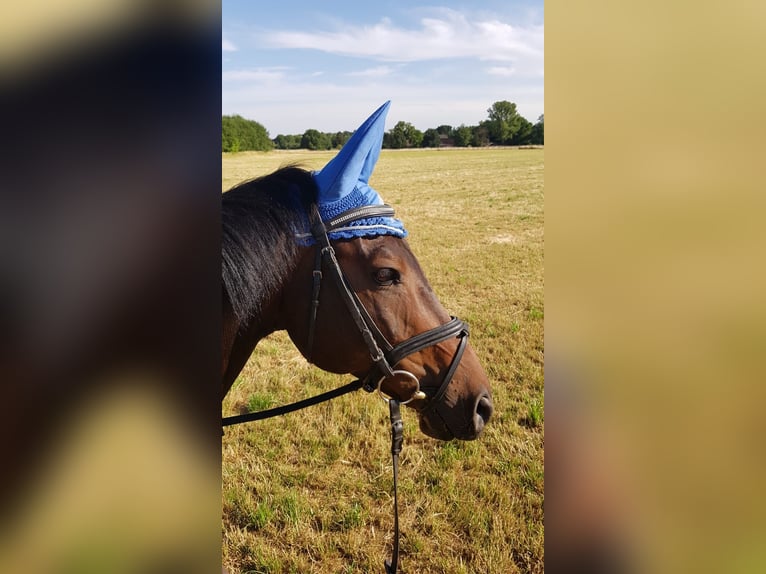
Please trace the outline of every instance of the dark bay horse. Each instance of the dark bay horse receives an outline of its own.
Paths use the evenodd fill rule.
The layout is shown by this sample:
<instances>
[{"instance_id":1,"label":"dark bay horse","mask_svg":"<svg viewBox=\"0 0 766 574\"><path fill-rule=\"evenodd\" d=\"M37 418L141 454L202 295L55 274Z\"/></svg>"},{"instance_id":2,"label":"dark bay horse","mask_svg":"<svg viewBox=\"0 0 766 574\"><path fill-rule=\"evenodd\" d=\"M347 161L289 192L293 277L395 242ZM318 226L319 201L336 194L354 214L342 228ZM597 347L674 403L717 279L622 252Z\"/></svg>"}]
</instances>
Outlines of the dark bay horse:
<instances>
[{"instance_id":1,"label":"dark bay horse","mask_svg":"<svg viewBox=\"0 0 766 574\"><path fill-rule=\"evenodd\" d=\"M380 150L383 122L378 116L372 126L364 124L330 164L320 172L336 186L353 186L352 192L340 191L342 199L333 201L347 207L329 218L322 214L323 180L317 174L292 166L238 185L222 195L223 311L223 393L224 397L260 340L274 331L285 330L304 357L326 371L342 374L348 373L365 380L368 390L376 389L416 409L423 433L441 440L478 438L493 410L487 377L467 341L467 325L449 315L436 297L402 233L391 225L392 208L378 203L378 195L366 184ZM345 177L350 183L338 184Z\"/></svg>"}]
</instances>

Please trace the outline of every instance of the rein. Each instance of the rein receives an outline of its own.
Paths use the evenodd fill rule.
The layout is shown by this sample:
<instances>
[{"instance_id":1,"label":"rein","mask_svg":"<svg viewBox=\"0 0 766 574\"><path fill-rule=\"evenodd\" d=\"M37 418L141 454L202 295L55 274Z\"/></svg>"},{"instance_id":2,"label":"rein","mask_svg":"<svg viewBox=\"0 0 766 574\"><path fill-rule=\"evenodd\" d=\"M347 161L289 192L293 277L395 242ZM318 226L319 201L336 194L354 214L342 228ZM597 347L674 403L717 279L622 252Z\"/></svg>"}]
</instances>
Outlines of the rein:
<instances>
[{"instance_id":1,"label":"rein","mask_svg":"<svg viewBox=\"0 0 766 574\"><path fill-rule=\"evenodd\" d=\"M309 322L307 358L312 363L312 353L322 280L326 269L333 278L345 304L370 353L373 365L365 377L319 395L276 408L223 418L222 427L278 416L333 399L361 388L368 392L377 391L388 404L391 424L391 448L393 471L394 509L394 540L391 560L385 561L386 574L397 573L399 551L398 480L398 461L403 442L403 425L399 406L417 400L428 400L421 413L431 410L442 400L457 369L466 347L469 331L467 324L454 316L446 323L412 337L392 346L379 329L349 284L338 262L327 234L352 221L374 217L393 217L394 209L388 205L365 206L349 210L327 222L322 221L317 205L313 204L310 212L311 232L317 244ZM454 337L459 337L459 344L440 387L430 397L420 387L419 379L408 371L393 368L405 357ZM411 396L405 400L385 396L380 388L384 380L399 375L406 376L415 381L416 387Z\"/></svg>"}]
</instances>

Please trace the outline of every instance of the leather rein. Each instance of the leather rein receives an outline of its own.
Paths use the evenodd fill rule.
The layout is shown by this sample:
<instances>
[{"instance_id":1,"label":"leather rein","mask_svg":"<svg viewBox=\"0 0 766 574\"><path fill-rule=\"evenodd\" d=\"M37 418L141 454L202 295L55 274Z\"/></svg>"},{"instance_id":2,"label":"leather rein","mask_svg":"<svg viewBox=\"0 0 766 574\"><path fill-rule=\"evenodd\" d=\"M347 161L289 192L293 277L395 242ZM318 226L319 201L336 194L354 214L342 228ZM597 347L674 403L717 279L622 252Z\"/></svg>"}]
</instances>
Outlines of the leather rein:
<instances>
[{"instance_id":1,"label":"leather rein","mask_svg":"<svg viewBox=\"0 0 766 574\"><path fill-rule=\"evenodd\" d=\"M391 560L384 562L387 574L397 572L399 549L399 530L397 484L398 478L398 458L403 442L403 425L399 406L417 399L427 401L421 413L432 409L441 402L456 371L466 348L469 331L467 324L454 316L446 323L412 337L393 346L381 332L350 285L341 268L327 234L357 220L378 217L394 217L394 209L388 205L365 206L349 210L326 222L322 221L317 205L312 204L309 216L312 235L317 244L309 322L307 357L311 363L322 280L327 272L331 275L347 308L369 351L373 364L367 375L360 379L314 397L272 409L223 418L222 427L274 417L329 400L361 388L368 392L377 391L388 404L391 423L391 449L393 466L394 504L394 540ZM458 346L448 369L438 389L430 396L420 388L420 380L411 372L394 368L403 358L454 337L459 338ZM385 396L380 389L382 384L388 377L403 376L415 381L416 387L410 397L405 399Z\"/></svg>"}]
</instances>

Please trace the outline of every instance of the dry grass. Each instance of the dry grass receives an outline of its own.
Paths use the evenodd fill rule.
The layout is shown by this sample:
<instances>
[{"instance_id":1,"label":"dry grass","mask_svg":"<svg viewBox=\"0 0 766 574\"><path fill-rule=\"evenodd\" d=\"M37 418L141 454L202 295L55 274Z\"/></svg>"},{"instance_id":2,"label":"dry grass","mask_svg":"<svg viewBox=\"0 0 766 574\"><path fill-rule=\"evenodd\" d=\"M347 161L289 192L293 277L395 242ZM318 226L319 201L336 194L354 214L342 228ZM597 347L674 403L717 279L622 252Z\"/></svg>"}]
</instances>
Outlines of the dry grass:
<instances>
[{"instance_id":1,"label":"dry grass","mask_svg":"<svg viewBox=\"0 0 766 574\"><path fill-rule=\"evenodd\" d=\"M395 208L409 230L411 246L445 307L471 325L471 342L490 377L497 412L479 441L441 443L420 434L414 414L405 410L405 439L400 476L400 508L403 572L543 572L543 470L544 466L543 363L543 150L482 149L383 151L371 183ZM378 398L360 392L302 412L229 429L223 440L223 562L232 574L251 572L381 572L383 559L390 555L392 531L391 477L387 408ZM327 374L307 365L283 332L262 341L224 403L224 414L289 402L339 385L351 379ZM335 153L298 151L223 155L224 188L292 162L317 170Z\"/></svg>"}]
</instances>

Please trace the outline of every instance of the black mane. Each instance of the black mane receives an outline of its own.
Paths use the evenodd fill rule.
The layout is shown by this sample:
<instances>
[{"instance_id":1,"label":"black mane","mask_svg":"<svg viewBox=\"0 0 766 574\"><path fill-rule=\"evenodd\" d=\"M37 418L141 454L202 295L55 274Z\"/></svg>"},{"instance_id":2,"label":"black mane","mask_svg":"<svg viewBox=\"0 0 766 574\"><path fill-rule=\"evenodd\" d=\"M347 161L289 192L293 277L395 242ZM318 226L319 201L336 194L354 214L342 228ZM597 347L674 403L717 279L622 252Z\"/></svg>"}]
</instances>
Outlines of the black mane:
<instances>
[{"instance_id":1,"label":"black mane","mask_svg":"<svg viewBox=\"0 0 766 574\"><path fill-rule=\"evenodd\" d=\"M234 313L241 324L259 315L264 300L277 290L293 267L298 248L294 234L302 226L309 206L316 198L316 186L310 172L295 166L288 166L268 175L239 184L222 195L222 274L224 297L228 298Z\"/></svg>"}]
</instances>

